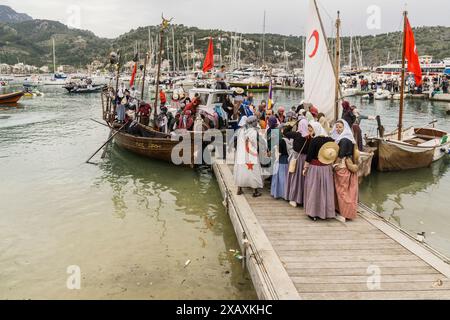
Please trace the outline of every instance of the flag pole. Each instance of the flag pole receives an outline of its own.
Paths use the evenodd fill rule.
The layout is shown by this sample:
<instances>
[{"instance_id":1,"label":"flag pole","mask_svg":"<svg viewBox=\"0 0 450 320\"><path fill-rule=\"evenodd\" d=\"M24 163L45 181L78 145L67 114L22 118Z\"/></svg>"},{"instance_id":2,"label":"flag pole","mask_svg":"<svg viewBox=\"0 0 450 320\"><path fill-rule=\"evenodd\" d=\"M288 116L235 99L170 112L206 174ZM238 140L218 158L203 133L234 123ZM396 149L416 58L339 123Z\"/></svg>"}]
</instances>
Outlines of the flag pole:
<instances>
[{"instance_id":1,"label":"flag pole","mask_svg":"<svg viewBox=\"0 0 450 320\"><path fill-rule=\"evenodd\" d=\"M160 30L160 35L159 52L158 59L157 76L156 80L155 101L155 115L158 115L158 105L159 89L159 85L161 66L162 53L163 45L163 37L165 29L168 27L172 19L169 20L165 19L162 15L162 22Z\"/></svg>"},{"instance_id":2,"label":"flag pole","mask_svg":"<svg viewBox=\"0 0 450 320\"><path fill-rule=\"evenodd\" d=\"M143 77L141 93L141 99L143 102L144 98L145 85L146 75L147 65L149 58L149 53L147 52L144 59Z\"/></svg>"},{"instance_id":3,"label":"flag pole","mask_svg":"<svg viewBox=\"0 0 450 320\"><path fill-rule=\"evenodd\" d=\"M403 40L402 62L401 80L400 105L399 113L398 134L398 140L400 141L402 140L403 120L404 98L405 80L405 76L406 54L406 38L407 18L408 13L407 13L406 9L403 14L404 16Z\"/></svg>"}]
</instances>

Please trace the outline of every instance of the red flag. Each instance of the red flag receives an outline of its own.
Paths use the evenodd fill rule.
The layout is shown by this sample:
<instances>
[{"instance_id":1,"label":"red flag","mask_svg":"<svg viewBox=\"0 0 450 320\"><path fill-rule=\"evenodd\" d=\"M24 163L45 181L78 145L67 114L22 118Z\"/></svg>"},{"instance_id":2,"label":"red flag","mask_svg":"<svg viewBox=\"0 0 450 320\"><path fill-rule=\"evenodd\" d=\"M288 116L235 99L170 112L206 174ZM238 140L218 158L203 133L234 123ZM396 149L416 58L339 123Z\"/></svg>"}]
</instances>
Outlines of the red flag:
<instances>
[{"instance_id":1,"label":"red flag","mask_svg":"<svg viewBox=\"0 0 450 320\"><path fill-rule=\"evenodd\" d=\"M210 37L208 49L203 65L203 69L202 69L204 73L208 72L209 70L213 69L214 65L214 53L212 37L211 39Z\"/></svg>"},{"instance_id":2,"label":"red flag","mask_svg":"<svg viewBox=\"0 0 450 320\"><path fill-rule=\"evenodd\" d=\"M416 45L415 43L414 34L407 17L405 17L407 26L406 27L405 56L408 62L407 67L407 71L414 73L415 77L416 85L418 86L422 84L422 72Z\"/></svg>"},{"instance_id":3,"label":"red flag","mask_svg":"<svg viewBox=\"0 0 450 320\"><path fill-rule=\"evenodd\" d=\"M137 72L137 63L135 63L132 74L130 82L130 87L132 87L134 83L136 74Z\"/></svg>"}]
</instances>

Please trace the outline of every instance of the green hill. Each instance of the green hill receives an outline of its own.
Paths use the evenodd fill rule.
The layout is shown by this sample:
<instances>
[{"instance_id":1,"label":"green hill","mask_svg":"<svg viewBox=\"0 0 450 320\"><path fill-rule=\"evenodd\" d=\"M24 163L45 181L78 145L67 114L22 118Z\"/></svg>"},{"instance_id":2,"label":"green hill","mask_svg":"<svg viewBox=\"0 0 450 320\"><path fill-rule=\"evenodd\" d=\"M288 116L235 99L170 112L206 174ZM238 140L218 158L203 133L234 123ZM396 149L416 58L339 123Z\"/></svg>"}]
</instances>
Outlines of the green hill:
<instances>
[{"instance_id":1,"label":"green hill","mask_svg":"<svg viewBox=\"0 0 450 320\"><path fill-rule=\"evenodd\" d=\"M32 20L16 23L0 23L0 61L3 63L14 64L20 62L37 66L52 65L52 36L55 40L55 44L57 59L57 65L62 64L78 66L80 65L84 66L95 59L99 59L103 60L111 45L111 40L99 38L89 31L68 28L67 26L59 22L46 20Z\"/></svg>"},{"instance_id":2,"label":"green hill","mask_svg":"<svg viewBox=\"0 0 450 320\"><path fill-rule=\"evenodd\" d=\"M145 52L149 46L149 27L152 38L155 43L158 32L158 26L142 27L122 35L115 39L108 39L100 38L90 31L72 29L61 23L47 20L30 20L14 23L0 23L0 63L14 64L20 62L37 66L52 65L52 37L54 37L56 45L57 64L71 65L77 67L84 66L95 60L107 63L108 52L121 48L127 60L132 60L137 42L141 53ZM194 46L198 62L201 62L206 51L209 37L213 36L215 45L215 54L220 54L218 44L221 43L223 62L229 65L229 59L224 57L230 54L231 38L232 33L219 30L206 30L180 25L174 25L175 44L180 46L180 64L182 68L186 63L186 42L190 45L188 50L192 54L192 36L195 42ZM372 36L357 37L361 44L363 63L370 66L375 66L386 63L389 56L391 60L400 58L401 32ZM301 67L303 37L265 34L265 62L271 64L284 64L286 58L283 54L284 46L289 54L289 67ZM422 27L415 29L416 41L420 55L432 55L437 59L442 59L450 56L450 27ZM241 62L245 64L252 63L258 66L261 62L261 34L243 34L241 45ZM348 58L350 38L343 38L343 64L348 63ZM167 30L165 36L169 39L170 50L172 53L172 27ZM167 45L166 39L163 44L165 50ZM192 57L188 62L192 68ZM236 38L235 43L241 42Z\"/></svg>"}]
</instances>

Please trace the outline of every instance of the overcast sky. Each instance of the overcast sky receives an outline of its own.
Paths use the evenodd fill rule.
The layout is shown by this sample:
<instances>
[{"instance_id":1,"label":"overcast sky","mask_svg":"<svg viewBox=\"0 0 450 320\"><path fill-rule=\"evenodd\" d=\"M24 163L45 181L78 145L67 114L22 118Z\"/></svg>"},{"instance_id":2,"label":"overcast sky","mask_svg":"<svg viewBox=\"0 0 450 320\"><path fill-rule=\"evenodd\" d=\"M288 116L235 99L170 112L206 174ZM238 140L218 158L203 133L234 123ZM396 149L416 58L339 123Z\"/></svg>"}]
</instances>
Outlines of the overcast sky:
<instances>
[{"instance_id":1,"label":"overcast sky","mask_svg":"<svg viewBox=\"0 0 450 320\"><path fill-rule=\"evenodd\" d=\"M152 0L129 0L125 1L115 0L0 0L0 4L8 5L18 12L26 13L36 19L46 19L57 20L63 23L92 31L99 36L113 38L139 26L155 25L160 23L162 11L166 17L174 17L174 23L203 28L219 29L247 33L261 33L263 28L263 13L266 9L266 32L290 35L303 35L306 14L309 0ZM343 35L361 35L382 33L401 30L401 14L405 7L406 1L412 26L434 26L439 25L450 26L448 15L450 11L450 0L411 0L407 1L389 0L318 0L324 24L329 33L338 9L341 13Z\"/></svg>"}]
</instances>

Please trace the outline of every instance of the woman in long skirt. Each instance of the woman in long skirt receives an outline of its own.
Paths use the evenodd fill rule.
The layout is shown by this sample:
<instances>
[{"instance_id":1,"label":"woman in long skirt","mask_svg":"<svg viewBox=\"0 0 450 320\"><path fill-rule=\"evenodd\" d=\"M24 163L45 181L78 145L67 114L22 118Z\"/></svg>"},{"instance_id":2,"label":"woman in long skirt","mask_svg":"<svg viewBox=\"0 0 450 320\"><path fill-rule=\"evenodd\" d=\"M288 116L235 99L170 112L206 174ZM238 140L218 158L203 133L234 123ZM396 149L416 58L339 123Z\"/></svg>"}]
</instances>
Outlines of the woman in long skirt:
<instances>
[{"instance_id":1,"label":"woman in long skirt","mask_svg":"<svg viewBox=\"0 0 450 320\"><path fill-rule=\"evenodd\" d=\"M331 135L339 145L339 153L336 168L335 166L334 178L336 194L336 208L340 215L339 220L343 221L355 219L357 215L358 201L358 163L354 156L354 153L356 142L349 124L344 120L338 120L334 126Z\"/></svg>"},{"instance_id":2,"label":"woman in long skirt","mask_svg":"<svg viewBox=\"0 0 450 320\"><path fill-rule=\"evenodd\" d=\"M274 175L272 176L271 187L271 195L276 199L283 198L281 199L287 200L286 195L286 183L288 172L288 159L289 157L287 139L283 138L280 136L278 148L279 157L276 161L274 168ZM280 135L286 130L290 130L290 127L282 127Z\"/></svg>"},{"instance_id":3,"label":"woman in long skirt","mask_svg":"<svg viewBox=\"0 0 450 320\"><path fill-rule=\"evenodd\" d=\"M335 193L333 179L333 174L332 163L336 160L338 149L338 145L333 149L332 147L325 149L327 157L323 157L320 153L324 145L330 142L334 142L332 138L326 137L326 132L318 122L313 122L309 124L309 132L313 138L310 143L303 173L305 177L304 205L305 211L309 218L315 221L319 218L323 220L336 217L335 206Z\"/></svg>"},{"instance_id":4,"label":"woman in long skirt","mask_svg":"<svg viewBox=\"0 0 450 320\"><path fill-rule=\"evenodd\" d=\"M303 116L298 124L298 132L286 132L284 137L293 140L293 152L289 158L289 163L295 160L295 171L288 174L286 189L286 198L292 207L297 207L297 205L303 205L304 201L304 184L305 178L303 175L304 164L305 164L310 141L308 126L308 120Z\"/></svg>"}]
</instances>

